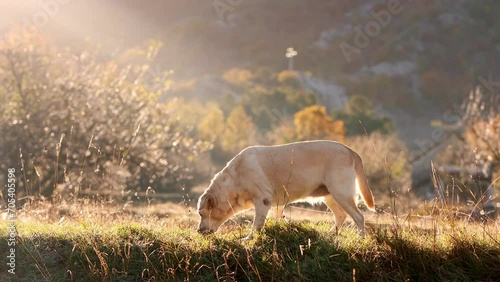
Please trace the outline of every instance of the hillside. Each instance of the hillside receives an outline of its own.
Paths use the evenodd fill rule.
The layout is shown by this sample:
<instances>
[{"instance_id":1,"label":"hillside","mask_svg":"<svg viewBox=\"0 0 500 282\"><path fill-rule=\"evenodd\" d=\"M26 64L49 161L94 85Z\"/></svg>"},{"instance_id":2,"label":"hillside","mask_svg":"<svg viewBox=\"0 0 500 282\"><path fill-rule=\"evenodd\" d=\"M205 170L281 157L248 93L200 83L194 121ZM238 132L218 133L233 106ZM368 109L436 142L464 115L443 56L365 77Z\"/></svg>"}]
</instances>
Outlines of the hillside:
<instances>
[{"instance_id":1,"label":"hillside","mask_svg":"<svg viewBox=\"0 0 500 282\"><path fill-rule=\"evenodd\" d=\"M79 48L85 40L96 43L110 51L135 45L140 47L149 38L156 38L165 43L157 58L158 68L174 70L176 80L194 79L209 75L219 75L232 68L254 69L265 67L278 71L286 68L287 62L284 55L286 47L294 47L299 53L294 62L296 70L306 72L344 89L347 95L364 95L374 101L396 121L402 137L412 147L411 140L429 133L429 121L440 116L440 112L449 109L467 95L471 87L493 75L492 80L498 80L500 40L500 3L494 0L480 1L400 1L391 13L385 1L315 1L289 0L267 1L258 0L230 1L221 0L204 2L172 0L139 5L133 0L122 1L108 1L104 6L100 1L71 2L60 7L60 13L40 29L50 34L62 44ZM24 15L28 20L40 7L25 4L17 6L0 24L0 29L5 29ZM373 30L367 38L366 27ZM405 131L409 126L414 127L413 131ZM358 38L360 29L365 34ZM415 118L418 122L404 121Z\"/></svg>"},{"instance_id":2,"label":"hillside","mask_svg":"<svg viewBox=\"0 0 500 282\"><path fill-rule=\"evenodd\" d=\"M61 69L72 67L73 56L95 59L96 73L109 68L109 74L117 85L123 83L114 72L129 73L128 67L134 66L132 73L141 74L145 92L143 98L131 97L129 88L119 88L122 99L131 99L121 112L143 111L146 116L159 123L175 124L176 132L163 132L168 136L150 141L175 139L176 133L191 139L187 146L208 140L196 149L202 152L214 145L211 156L219 166L244 147L256 143L277 143L323 138L351 142L347 138L381 131L385 134L396 134L405 144L378 144L379 148L394 147L393 156L413 150L416 155L427 152L429 147L447 143L449 135L454 134L463 139L466 130L460 120L466 116L460 107L472 88L480 84L497 109L500 38L500 4L495 0L480 1L350 1L256 0L234 1L221 0L204 2L172 0L150 2L146 5L135 1L69 1L48 7L33 1L23 0L13 3L2 3L0 14L0 31L5 32L15 24L36 28L43 35L40 42L24 42L33 55L39 56L40 63L55 69L54 74L73 83L78 78L90 89L99 85L84 77L88 72L66 77ZM42 75L42 70L31 80L16 85L18 67L22 65L30 75L30 56L19 54L19 66L6 61L2 68L13 68L12 72L2 72L9 84L1 94L10 99L12 89L20 85L33 92L32 101L35 106L39 89L30 87L31 83L54 87L44 97L57 100L70 94L66 89L61 90L57 81ZM53 126L43 119L33 120L30 127L44 138L46 133L35 129L55 127L52 138L72 133L63 115L59 123ZM109 120L92 112L93 122L82 117L81 145L94 135L104 139L104 131L96 132L94 124ZM25 110L12 109L12 118L6 116L6 122L22 119L39 108L16 103ZM135 114L129 114L119 130L106 132L132 136L137 129L125 127L137 122ZM25 135L24 139L30 156L38 157L45 145ZM327 134L305 134L293 128L298 122L315 124ZM138 160L128 164L132 171L138 163L144 165L140 170L143 178L164 169L150 167ZM109 108L96 112L120 120L114 105L102 105L92 100L96 108ZM133 99L148 99L156 96L162 105L153 105L155 101L147 100L151 108L135 108ZM425 159L425 166L414 166L429 181L431 159ZM292 65L284 51L291 46L299 53L293 59L293 72L287 71ZM6 53L22 50L7 39ZM17 134L25 133L19 124L5 124ZM430 124L436 120L441 121L441 127L454 129L437 131ZM6 148L6 152L14 161L19 158L14 149ZM114 143L101 146L107 149L108 156L114 154ZM156 156L149 155L148 162L163 166ZM14 134L7 144L18 145L20 138ZM170 162L164 172L182 169ZM59 112L59 104L48 100L47 104ZM319 123L311 117L316 114L323 117L324 124ZM127 76L128 82L136 88L139 82ZM146 190L150 180L143 180L140 190ZM109 94L116 90L113 85L106 85ZM188 175L179 179L193 179L190 166ZM97 89L85 93L90 97L98 93ZM114 135L113 142L127 139ZM301 111L305 119L299 120L296 115ZM99 74L91 77L96 81L101 82ZM167 182L176 184L178 180L173 177ZM161 132L150 126L151 134ZM157 108L157 113L149 115L152 108ZM413 168L405 165L404 174ZM203 173L210 174L212 168L206 168ZM393 140L384 135L380 140ZM166 121L165 115L171 115L171 120ZM365 155L372 155L373 151L365 151ZM101 165L107 164L96 156ZM61 64L61 55L67 65ZM406 161L416 160L405 156ZM496 126L490 118L492 129Z\"/></svg>"}]
</instances>

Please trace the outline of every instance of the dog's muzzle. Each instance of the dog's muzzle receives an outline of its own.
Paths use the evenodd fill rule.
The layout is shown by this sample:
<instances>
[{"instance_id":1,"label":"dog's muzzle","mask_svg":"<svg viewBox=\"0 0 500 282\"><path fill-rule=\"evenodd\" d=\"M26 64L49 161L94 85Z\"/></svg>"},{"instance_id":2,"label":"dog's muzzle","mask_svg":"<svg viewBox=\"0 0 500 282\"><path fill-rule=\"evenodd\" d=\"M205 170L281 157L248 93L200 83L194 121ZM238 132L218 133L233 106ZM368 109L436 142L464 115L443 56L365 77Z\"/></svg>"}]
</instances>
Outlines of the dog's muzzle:
<instances>
[{"instance_id":1,"label":"dog's muzzle","mask_svg":"<svg viewBox=\"0 0 500 282\"><path fill-rule=\"evenodd\" d=\"M207 228L200 228L196 231L199 231L197 232L203 235L208 235L214 233L214 231Z\"/></svg>"}]
</instances>

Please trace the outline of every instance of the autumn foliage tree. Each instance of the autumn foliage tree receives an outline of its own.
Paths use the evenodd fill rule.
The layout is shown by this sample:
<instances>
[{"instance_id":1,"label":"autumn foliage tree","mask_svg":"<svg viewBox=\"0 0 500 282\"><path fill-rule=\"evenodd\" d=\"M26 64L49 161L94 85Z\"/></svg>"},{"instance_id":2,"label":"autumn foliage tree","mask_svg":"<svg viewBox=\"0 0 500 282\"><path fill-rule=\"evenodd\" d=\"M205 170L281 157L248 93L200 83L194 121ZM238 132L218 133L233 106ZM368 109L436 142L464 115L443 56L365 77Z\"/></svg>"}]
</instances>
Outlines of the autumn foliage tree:
<instances>
[{"instance_id":1,"label":"autumn foliage tree","mask_svg":"<svg viewBox=\"0 0 500 282\"><path fill-rule=\"evenodd\" d=\"M256 131L255 125L252 120L247 114L243 106L236 106L233 110L228 117L226 121L226 125L223 134L223 138L221 142L221 146L224 151L235 154L246 147L253 144L254 138Z\"/></svg>"},{"instance_id":2,"label":"autumn foliage tree","mask_svg":"<svg viewBox=\"0 0 500 282\"><path fill-rule=\"evenodd\" d=\"M322 139L342 141L344 140L345 130L343 122L334 120L326 111L324 106L315 105L306 108L296 113L294 119L295 129L297 140L302 141L307 140Z\"/></svg>"},{"instance_id":3,"label":"autumn foliage tree","mask_svg":"<svg viewBox=\"0 0 500 282\"><path fill-rule=\"evenodd\" d=\"M224 73L222 77L227 83L237 86L248 87L248 86L251 82L251 80L254 76L251 71L245 69L233 68Z\"/></svg>"},{"instance_id":4,"label":"autumn foliage tree","mask_svg":"<svg viewBox=\"0 0 500 282\"><path fill-rule=\"evenodd\" d=\"M224 114L221 109L215 106L210 110L207 114L200 122L197 126L197 132L200 137L215 143L219 143L222 135L225 129L225 121Z\"/></svg>"},{"instance_id":5,"label":"autumn foliage tree","mask_svg":"<svg viewBox=\"0 0 500 282\"><path fill-rule=\"evenodd\" d=\"M226 119L222 111L217 107L212 107L211 111L203 118L197 127L198 135L203 138L209 140L213 143L213 147L211 151L212 160L217 164L222 165L241 150L255 143L256 128L252 120L247 114L243 106L239 105L234 108Z\"/></svg>"},{"instance_id":6,"label":"autumn foliage tree","mask_svg":"<svg viewBox=\"0 0 500 282\"><path fill-rule=\"evenodd\" d=\"M257 127L262 133L270 130L274 126L280 122L282 117L290 115L291 116L302 109L315 104L315 96L311 93L299 88L293 87L289 85L273 85L269 86L257 86L249 90L242 95L242 104L248 114L252 119Z\"/></svg>"},{"instance_id":7,"label":"autumn foliage tree","mask_svg":"<svg viewBox=\"0 0 500 282\"><path fill-rule=\"evenodd\" d=\"M277 78L278 82L291 87L298 88L300 87L300 80L299 73L296 71L283 70L285 71L283 71L279 73Z\"/></svg>"}]
</instances>

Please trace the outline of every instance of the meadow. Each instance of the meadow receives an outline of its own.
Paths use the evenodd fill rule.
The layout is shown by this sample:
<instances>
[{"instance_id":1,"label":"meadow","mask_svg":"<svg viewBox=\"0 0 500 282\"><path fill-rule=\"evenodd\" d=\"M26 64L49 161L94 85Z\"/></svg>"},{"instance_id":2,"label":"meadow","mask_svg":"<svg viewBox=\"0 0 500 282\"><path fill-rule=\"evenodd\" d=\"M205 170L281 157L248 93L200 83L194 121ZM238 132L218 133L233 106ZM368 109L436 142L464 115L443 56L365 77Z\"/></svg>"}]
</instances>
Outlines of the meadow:
<instances>
[{"instance_id":1,"label":"meadow","mask_svg":"<svg viewBox=\"0 0 500 282\"><path fill-rule=\"evenodd\" d=\"M60 25L70 38L60 41L48 30L14 27L0 37L0 182L6 184L0 195L0 281L500 281L500 221L494 216L500 205L494 194L500 175L500 99L495 74L499 64L490 64L498 52L499 7L494 0L484 2L466 1L459 5L416 3L400 15L351 62L338 49L339 44L353 41L355 26L374 22L364 3L333 4L329 1L308 2L280 1L231 7L242 16L229 25L221 25L211 4L199 12L197 2L185 18L172 19L165 16L166 10L179 15L179 7L190 1L152 1L169 8L116 1L113 11L129 10L131 15L152 21L144 26L158 27L160 38L139 38L118 44L87 41L89 29L104 36L105 28L112 27L114 41L128 37L105 9L92 8L90 20L80 22L85 32L70 31L74 23ZM324 206L294 206L285 211L290 221L268 220L262 233L251 241L240 240L250 232L252 211L231 219L216 233L207 237L197 233L196 199L212 176L245 147L257 144L273 145L306 140L336 140L354 148L360 155L377 205L377 213L367 212L367 237L359 237L349 219L342 229L330 231L334 219ZM293 69L282 52L293 42L300 54ZM106 16L99 28L87 25L95 20L96 11ZM332 14L346 31L333 35ZM79 6L63 17L78 22ZM142 13L150 8L158 17ZM259 18L258 25L246 20ZM380 12L378 4L369 11Z\"/></svg>"},{"instance_id":2,"label":"meadow","mask_svg":"<svg viewBox=\"0 0 500 282\"><path fill-rule=\"evenodd\" d=\"M121 207L92 203L83 203L67 208L40 203L19 213L17 222L16 275L8 274L2 262L0 281L376 281L500 281L500 221L475 222L459 215L456 209L440 209L434 204L426 204L432 212L426 215L411 214L396 216L388 214L366 212L368 233L366 238L359 237L349 219L342 229L330 231L333 219L329 212L297 207L286 209L288 221L268 220L264 231L252 241L240 241L250 229L251 211L229 220L216 234L205 237L196 233L198 218L193 208L170 203L145 206ZM4 241L8 233L8 221L1 221L0 231ZM7 244L0 244L1 253L7 253Z\"/></svg>"}]
</instances>

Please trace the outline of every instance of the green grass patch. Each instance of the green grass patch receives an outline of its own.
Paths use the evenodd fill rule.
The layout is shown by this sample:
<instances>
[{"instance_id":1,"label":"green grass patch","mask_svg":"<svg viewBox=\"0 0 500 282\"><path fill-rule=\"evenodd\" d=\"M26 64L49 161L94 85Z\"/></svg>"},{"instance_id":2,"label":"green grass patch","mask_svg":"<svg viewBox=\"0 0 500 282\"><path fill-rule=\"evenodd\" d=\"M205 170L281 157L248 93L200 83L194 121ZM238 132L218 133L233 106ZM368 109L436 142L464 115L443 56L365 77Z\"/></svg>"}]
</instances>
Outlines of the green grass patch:
<instances>
[{"instance_id":1,"label":"green grass patch","mask_svg":"<svg viewBox=\"0 0 500 282\"><path fill-rule=\"evenodd\" d=\"M371 227L366 238L361 238L352 228L344 228L338 233L329 231L331 223L302 221L287 223L270 220L261 234L251 241L240 241L243 230L235 230L206 237L197 234L193 228L163 227L155 223L127 221L113 223L72 221L61 223L19 222L17 228L19 233L15 277L6 273L6 265L2 263L1 281L72 281L180 281L184 280L197 281L287 281L396 281L500 281L500 236L498 232L485 229L479 225L471 224L452 228L423 229L392 225ZM7 233L7 224L3 222L0 226L3 235ZM6 243L0 245L1 253L7 253Z\"/></svg>"}]
</instances>

